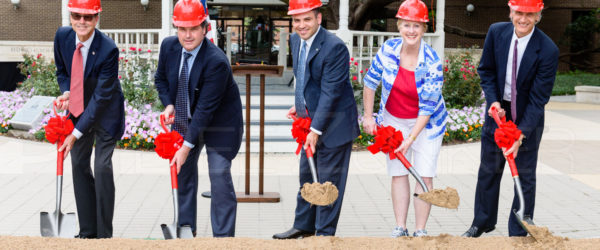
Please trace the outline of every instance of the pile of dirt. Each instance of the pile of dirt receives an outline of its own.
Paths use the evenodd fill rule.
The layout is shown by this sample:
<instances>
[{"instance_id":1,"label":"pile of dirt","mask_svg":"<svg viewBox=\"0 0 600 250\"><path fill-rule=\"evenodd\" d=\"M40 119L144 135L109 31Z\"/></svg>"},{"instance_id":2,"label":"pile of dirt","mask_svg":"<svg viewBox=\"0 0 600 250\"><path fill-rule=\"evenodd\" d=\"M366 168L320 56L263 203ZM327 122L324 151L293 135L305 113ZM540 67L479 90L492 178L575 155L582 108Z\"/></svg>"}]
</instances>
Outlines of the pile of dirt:
<instances>
[{"instance_id":1,"label":"pile of dirt","mask_svg":"<svg viewBox=\"0 0 600 250\"><path fill-rule=\"evenodd\" d=\"M558 236L554 236L549 230L547 227L544 227L532 225L529 224L525 221L521 221L531 235L533 237L539 242L551 244L559 244L562 240L562 238Z\"/></svg>"},{"instance_id":2,"label":"pile of dirt","mask_svg":"<svg viewBox=\"0 0 600 250\"><path fill-rule=\"evenodd\" d=\"M339 192L336 186L328 181L323 184L315 182L316 183L304 183L304 184L301 190L301 196L308 202L314 205L324 206L332 204L337 199Z\"/></svg>"},{"instance_id":3,"label":"pile of dirt","mask_svg":"<svg viewBox=\"0 0 600 250\"><path fill-rule=\"evenodd\" d=\"M419 194L418 197L422 200L437 206L453 209L457 209L460 201L458 193L456 189L448 187L444 190L440 189L433 189L428 192Z\"/></svg>"},{"instance_id":4,"label":"pile of dirt","mask_svg":"<svg viewBox=\"0 0 600 250\"><path fill-rule=\"evenodd\" d=\"M530 237L494 237L466 238L443 234L438 236L419 237L387 238L364 237L350 238L328 237L311 237L299 240L268 240L249 238L199 238L184 240L153 240L131 239L110 239L94 240L64 239L33 237L18 237L0 236L0 245L4 249L142 249L369 249L373 248L382 249L595 249L600 243L600 239L572 239L557 237L558 241L548 242L540 242Z\"/></svg>"}]
</instances>

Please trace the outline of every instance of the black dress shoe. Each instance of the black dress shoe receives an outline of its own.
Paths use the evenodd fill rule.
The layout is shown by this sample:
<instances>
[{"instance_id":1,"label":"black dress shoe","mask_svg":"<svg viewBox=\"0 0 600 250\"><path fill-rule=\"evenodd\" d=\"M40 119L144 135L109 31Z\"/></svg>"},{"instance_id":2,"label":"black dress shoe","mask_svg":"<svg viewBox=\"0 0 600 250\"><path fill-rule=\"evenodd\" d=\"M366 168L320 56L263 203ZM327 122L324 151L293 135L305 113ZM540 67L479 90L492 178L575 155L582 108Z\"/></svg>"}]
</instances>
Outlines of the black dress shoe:
<instances>
[{"instance_id":1,"label":"black dress shoe","mask_svg":"<svg viewBox=\"0 0 600 250\"><path fill-rule=\"evenodd\" d=\"M293 228L290 229L282 233L277 234L273 235L273 238L276 239L295 239L302 238L315 235L314 234L314 232L310 232L297 229Z\"/></svg>"},{"instance_id":2,"label":"black dress shoe","mask_svg":"<svg viewBox=\"0 0 600 250\"><path fill-rule=\"evenodd\" d=\"M85 235L77 234L79 235L75 235L74 238L81 239L95 239L98 237L95 235Z\"/></svg>"},{"instance_id":3,"label":"black dress shoe","mask_svg":"<svg viewBox=\"0 0 600 250\"><path fill-rule=\"evenodd\" d=\"M487 228L480 228L476 226L471 226L465 233L460 236L465 237L472 237L476 238L481 236L484 233L488 233L494 230L495 230L495 228L494 226Z\"/></svg>"}]
</instances>

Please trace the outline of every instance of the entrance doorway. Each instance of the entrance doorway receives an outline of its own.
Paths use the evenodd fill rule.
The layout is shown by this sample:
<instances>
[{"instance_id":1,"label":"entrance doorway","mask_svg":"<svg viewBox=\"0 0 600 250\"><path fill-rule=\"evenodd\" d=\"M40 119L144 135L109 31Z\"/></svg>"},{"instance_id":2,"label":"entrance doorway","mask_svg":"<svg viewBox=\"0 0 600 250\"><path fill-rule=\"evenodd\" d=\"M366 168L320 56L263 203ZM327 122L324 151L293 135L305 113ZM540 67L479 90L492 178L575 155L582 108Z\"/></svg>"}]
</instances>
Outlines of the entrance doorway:
<instances>
[{"instance_id":1,"label":"entrance doorway","mask_svg":"<svg viewBox=\"0 0 600 250\"><path fill-rule=\"evenodd\" d=\"M219 47L225 50L226 36L226 31L230 26L231 30L232 64L241 63L267 64L274 65L278 64L279 42L279 35L282 30L289 34L291 30L291 19L287 14L287 6L239 6L229 5L217 6L211 5L209 11L212 20L216 20L219 37Z\"/></svg>"}]
</instances>

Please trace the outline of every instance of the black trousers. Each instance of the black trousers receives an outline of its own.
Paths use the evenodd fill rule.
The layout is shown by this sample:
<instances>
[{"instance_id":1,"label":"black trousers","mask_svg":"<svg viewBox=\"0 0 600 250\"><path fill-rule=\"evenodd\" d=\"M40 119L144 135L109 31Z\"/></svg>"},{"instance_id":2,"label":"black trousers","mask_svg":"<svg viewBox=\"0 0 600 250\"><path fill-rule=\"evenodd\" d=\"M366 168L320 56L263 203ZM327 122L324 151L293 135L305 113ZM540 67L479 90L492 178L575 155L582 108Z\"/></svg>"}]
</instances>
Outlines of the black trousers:
<instances>
[{"instance_id":1,"label":"black trousers","mask_svg":"<svg viewBox=\"0 0 600 250\"><path fill-rule=\"evenodd\" d=\"M84 133L75 143L71 151L71 156L74 188L80 231L80 235L89 237L108 238L112 237L113 233L112 219L114 214L115 192L113 173L112 156L117 140L113 138L105 131L101 128L95 127L89 131ZM94 171L91 170L91 155L95 144Z\"/></svg>"}]
</instances>

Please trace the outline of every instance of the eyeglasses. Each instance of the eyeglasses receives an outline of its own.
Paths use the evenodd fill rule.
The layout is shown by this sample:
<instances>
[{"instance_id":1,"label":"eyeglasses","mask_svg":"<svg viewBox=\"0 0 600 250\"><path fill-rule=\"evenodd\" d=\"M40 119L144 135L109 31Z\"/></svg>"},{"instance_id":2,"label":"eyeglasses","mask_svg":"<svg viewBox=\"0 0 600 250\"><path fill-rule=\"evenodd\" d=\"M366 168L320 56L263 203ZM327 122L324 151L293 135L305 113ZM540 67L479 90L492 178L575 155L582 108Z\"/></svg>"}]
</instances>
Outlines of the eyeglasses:
<instances>
[{"instance_id":1,"label":"eyeglasses","mask_svg":"<svg viewBox=\"0 0 600 250\"><path fill-rule=\"evenodd\" d=\"M73 19L78 21L79 20L82 18L86 21L88 22L93 20L97 15L98 14L90 15L82 15L78 13L71 13L71 16Z\"/></svg>"}]
</instances>

